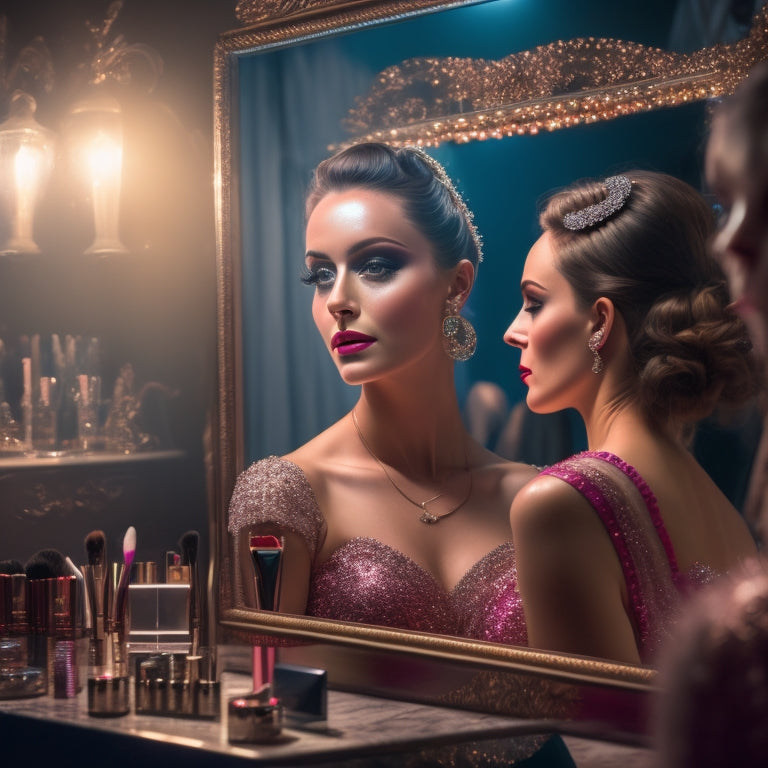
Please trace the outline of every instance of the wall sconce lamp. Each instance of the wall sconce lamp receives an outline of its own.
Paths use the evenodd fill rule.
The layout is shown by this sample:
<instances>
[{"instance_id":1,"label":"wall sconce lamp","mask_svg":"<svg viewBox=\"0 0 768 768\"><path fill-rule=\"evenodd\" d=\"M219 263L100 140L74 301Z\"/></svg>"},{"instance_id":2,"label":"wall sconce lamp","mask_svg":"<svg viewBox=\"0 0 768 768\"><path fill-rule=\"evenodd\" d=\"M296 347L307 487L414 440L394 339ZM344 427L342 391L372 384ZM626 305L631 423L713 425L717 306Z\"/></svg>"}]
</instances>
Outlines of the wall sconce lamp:
<instances>
[{"instance_id":1,"label":"wall sconce lamp","mask_svg":"<svg viewBox=\"0 0 768 768\"><path fill-rule=\"evenodd\" d=\"M70 111L68 132L75 165L84 177L92 199L94 218L94 240L84 253L103 256L128 252L119 237L119 217L123 156L123 135L121 107L116 99L106 96L102 96L77 102Z\"/></svg>"},{"instance_id":2,"label":"wall sconce lamp","mask_svg":"<svg viewBox=\"0 0 768 768\"><path fill-rule=\"evenodd\" d=\"M48 183L54 162L55 134L35 121L36 100L28 94L17 89L11 97L9 117L0 124L0 196L4 217L8 221L10 232L5 242L0 248L0 255L38 254L40 250L34 239L34 221L35 211Z\"/></svg>"},{"instance_id":3,"label":"wall sconce lamp","mask_svg":"<svg viewBox=\"0 0 768 768\"><path fill-rule=\"evenodd\" d=\"M119 222L123 161L123 117L120 103L112 94L116 86L129 86L138 76L147 93L151 92L162 71L162 60L151 47L140 44L129 45L121 35L111 38L111 29L122 7L122 0L111 0L102 24L86 24L93 39L93 55L87 67L80 67L78 71L89 76L80 97L67 113L62 140L68 151L58 157L74 164L70 169L85 180L85 188L93 206L94 238L84 254L104 256L129 252L120 239ZM35 211L54 168L55 134L35 121L36 99L18 85L11 98L8 118L0 124L0 219L8 224L9 236L0 249L0 255L36 254L41 252L33 237ZM39 36L22 49L15 64L6 75L4 69L6 19L0 13L0 88L18 80L36 80L47 92L52 88L53 68L49 52Z\"/></svg>"}]
</instances>

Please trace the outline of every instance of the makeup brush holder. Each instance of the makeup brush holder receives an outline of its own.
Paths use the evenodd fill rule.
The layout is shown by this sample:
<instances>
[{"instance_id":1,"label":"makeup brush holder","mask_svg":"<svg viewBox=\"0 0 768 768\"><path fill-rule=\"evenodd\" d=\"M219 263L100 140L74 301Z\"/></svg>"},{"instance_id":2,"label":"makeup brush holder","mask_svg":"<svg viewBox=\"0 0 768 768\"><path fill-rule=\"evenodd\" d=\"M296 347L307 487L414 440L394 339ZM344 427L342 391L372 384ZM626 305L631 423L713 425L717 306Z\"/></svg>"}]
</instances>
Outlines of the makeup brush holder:
<instances>
[{"instance_id":1,"label":"makeup brush holder","mask_svg":"<svg viewBox=\"0 0 768 768\"><path fill-rule=\"evenodd\" d=\"M111 634L107 639L108 658L103 666L90 669L87 684L88 708L88 714L95 717L117 717L127 715L130 711L130 694L126 645L117 635Z\"/></svg>"}]
</instances>

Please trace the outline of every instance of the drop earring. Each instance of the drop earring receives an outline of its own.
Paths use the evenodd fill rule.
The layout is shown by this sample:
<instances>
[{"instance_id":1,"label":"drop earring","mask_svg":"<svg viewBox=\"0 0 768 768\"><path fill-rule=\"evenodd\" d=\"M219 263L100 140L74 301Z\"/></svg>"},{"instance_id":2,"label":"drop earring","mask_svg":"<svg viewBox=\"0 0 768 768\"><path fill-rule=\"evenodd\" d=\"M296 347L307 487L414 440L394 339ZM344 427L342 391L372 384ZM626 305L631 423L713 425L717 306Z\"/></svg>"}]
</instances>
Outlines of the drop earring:
<instances>
[{"instance_id":1,"label":"drop earring","mask_svg":"<svg viewBox=\"0 0 768 768\"><path fill-rule=\"evenodd\" d=\"M448 356L457 361L465 361L471 358L475 351L477 342L475 329L467 319L458 314L457 299L453 302L448 302L444 319L442 325L443 345Z\"/></svg>"},{"instance_id":2,"label":"drop earring","mask_svg":"<svg viewBox=\"0 0 768 768\"><path fill-rule=\"evenodd\" d=\"M604 329L602 327L593 333L588 342L588 349L594 356L592 367L592 372L599 375L602 371L604 366L603 361L599 353L604 333Z\"/></svg>"}]
</instances>

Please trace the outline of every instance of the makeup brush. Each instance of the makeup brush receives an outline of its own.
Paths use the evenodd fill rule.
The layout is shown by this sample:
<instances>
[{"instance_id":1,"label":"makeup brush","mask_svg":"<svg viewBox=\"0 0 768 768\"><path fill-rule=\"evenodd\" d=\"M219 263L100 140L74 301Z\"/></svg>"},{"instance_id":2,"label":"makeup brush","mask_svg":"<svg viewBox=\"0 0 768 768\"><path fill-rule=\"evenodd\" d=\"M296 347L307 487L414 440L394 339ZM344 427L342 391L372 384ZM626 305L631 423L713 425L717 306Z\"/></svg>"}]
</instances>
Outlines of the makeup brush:
<instances>
[{"instance_id":1,"label":"makeup brush","mask_svg":"<svg viewBox=\"0 0 768 768\"><path fill-rule=\"evenodd\" d=\"M57 621L55 600L56 596L55 589L61 577L71 577L67 572L65 557L56 549L45 549L37 552L24 565L27 579L30 633L30 655L31 665L46 670L48 693L55 694L54 655L54 640L57 630Z\"/></svg>"},{"instance_id":2,"label":"makeup brush","mask_svg":"<svg viewBox=\"0 0 768 768\"><path fill-rule=\"evenodd\" d=\"M77 586L77 629L82 630L89 624L88 607L86 598L84 577L81 571L76 567L71 558L67 556L65 562L68 572L76 578Z\"/></svg>"},{"instance_id":3,"label":"makeup brush","mask_svg":"<svg viewBox=\"0 0 768 768\"><path fill-rule=\"evenodd\" d=\"M28 580L36 580L61 577L71 575L68 571L64 555L56 549L45 549L39 551L28 560L24 567Z\"/></svg>"},{"instance_id":4,"label":"makeup brush","mask_svg":"<svg viewBox=\"0 0 768 768\"><path fill-rule=\"evenodd\" d=\"M24 567L20 561L13 559L9 559L0 561L0 574L12 575L25 573Z\"/></svg>"},{"instance_id":5,"label":"makeup brush","mask_svg":"<svg viewBox=\"0 0 768 768\"><path fill-rule=\"evenodd\" d=\"M127 601L131 570L136 550L136 527L130 526L125 533L123 541L123 552L124 562L116 593L113 617L114 623L121 646L125 640Z\"/></svg>"},{"instance_id":6,"label":"makeup brush","mask_svg":"<svg viewBox=\"0 0 768 768\"><path fill-rule=\"evenodd\" d=\"M199 533L194 529L183 534L178 543L181 554L181 564L189 566L190 580L189 619L189 627L191 640L190 655L197 656L199 648L200 636L200 591L198 565Z\"/></svg>"},{"instance_id":7,"label":"makeup brush","mask_svg":"<svg viewBox=\"0 0 768 768\"><path fill-rule=\"evenodd\" d=\"M83 567L91 621L91 627L89 649L89 664L93 667L101 667L106 661L105 641L107 632L109 588L109 571L107 567L106 535L100 530L94 530L85 537L84 544L88 563Z\"/></svg>"},{"instance_id":8,"label":"makeup brush","mask_svg":"<svg viewBox=\"0 0 768 768\"><path fill-rule=\"evenodd\" d=\"M31 603L31 615L36 631L40 633L45 633L51 636L55 633L54 620L55 607L53 601L50 584L54 580L74 577L69 569L65 556L56 549L45 549L39 551L28 560L24 567L29 587L29 592Z\"/></svg>"}]
</instances>

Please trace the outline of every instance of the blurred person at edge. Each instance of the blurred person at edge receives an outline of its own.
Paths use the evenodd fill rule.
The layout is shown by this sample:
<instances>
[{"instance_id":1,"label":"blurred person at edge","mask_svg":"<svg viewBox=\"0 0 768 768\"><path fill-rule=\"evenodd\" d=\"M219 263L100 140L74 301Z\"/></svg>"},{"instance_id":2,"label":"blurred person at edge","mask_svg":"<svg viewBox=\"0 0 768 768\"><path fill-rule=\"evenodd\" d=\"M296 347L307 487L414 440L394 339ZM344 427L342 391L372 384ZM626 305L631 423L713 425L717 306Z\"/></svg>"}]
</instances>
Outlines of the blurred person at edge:
<instances>
[{"instance_id":1,"label":"blurred person at edge","mask_svg":"<svg viewBox=\"0 0 768 768\"><path fill-rule=\"evenodd\" d=\"M748 768L767 765L768 757L768 574L763 554L754 558L745 574L726 579L707 589L690 604L675 636L661 656L661 690L656 709L656 731L660 768L705 768L730 765ZM768 362L768 61L754 68L732 97L721 104L714 116L706 156L706 178L722 207L721 221L711 247L727 273L734 308L747 324L754 346L764 363ZM762 506L762 532L767 531L765 438L754 464L751 498Z\"/></svg>"}]
</instances>

